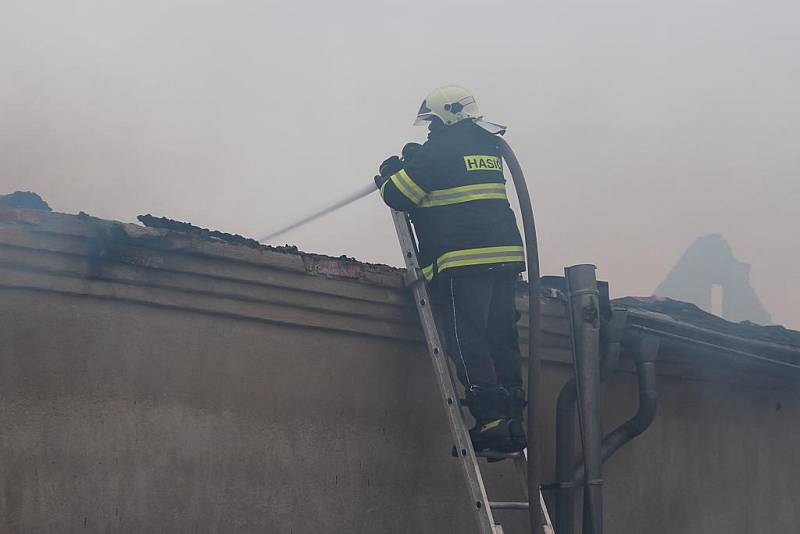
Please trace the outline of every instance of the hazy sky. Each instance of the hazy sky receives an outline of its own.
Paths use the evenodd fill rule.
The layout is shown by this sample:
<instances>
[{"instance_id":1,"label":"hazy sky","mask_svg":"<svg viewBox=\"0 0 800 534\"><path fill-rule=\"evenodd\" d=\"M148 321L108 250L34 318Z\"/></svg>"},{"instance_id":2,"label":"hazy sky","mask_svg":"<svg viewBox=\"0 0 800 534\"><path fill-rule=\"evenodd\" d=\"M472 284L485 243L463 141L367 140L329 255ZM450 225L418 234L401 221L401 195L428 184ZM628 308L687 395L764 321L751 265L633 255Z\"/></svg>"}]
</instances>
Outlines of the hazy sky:
<instances>
[{"instance_id":1,"label":"hazy sky","mask_svg":"<svg viewBox=\"0 0 800 534\"><path fill-rule=\"evenodd\" d=\"M800 328L800 227L800 2L759 0L583 2L423 1L386 2L146 1L73 1L0 0L0 193L21 189L38 191L55 209L127 221L148 212L255 237L369 182L377 164L408 141L424 139L425 129L410 126L423 95L440 84L455 83L472 88L487 119L511 125L507 137L524 166L535 203L544 274L561 274L565 264L594 262L616 295L649 295L689 244L701 234L723 233L739 259L752 264L752 282L776 322ZM388 213L376 195L282 238L306 250L397 264L401 260Z\"/></svg>"}]
</instances>

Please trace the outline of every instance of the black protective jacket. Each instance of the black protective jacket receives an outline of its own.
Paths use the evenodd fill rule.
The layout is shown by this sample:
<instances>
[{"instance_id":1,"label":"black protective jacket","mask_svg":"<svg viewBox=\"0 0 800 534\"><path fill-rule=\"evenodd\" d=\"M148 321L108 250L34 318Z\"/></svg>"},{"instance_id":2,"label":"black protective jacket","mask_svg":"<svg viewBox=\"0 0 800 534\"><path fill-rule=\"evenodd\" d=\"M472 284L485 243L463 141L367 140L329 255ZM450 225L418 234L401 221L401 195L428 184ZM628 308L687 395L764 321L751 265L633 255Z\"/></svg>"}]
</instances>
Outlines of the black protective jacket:
<instances>
[{"instance_id":1,"label":"black protective jacket","mask_svg":"<svg viewBox=\"0 0 800 534\"><path fill-rule=\"evenodd\" d=\"M403 168L385 181L380 190L385 203L395 209L409 212L415 227L420 249L420 264L428 281L440 274L451 274L500 268L524 271L524 254L521 237L507 198L498 138L468 119L449 127L431 132L427 141L409 161L404 162Z\"/></svg>"}]
</instances>

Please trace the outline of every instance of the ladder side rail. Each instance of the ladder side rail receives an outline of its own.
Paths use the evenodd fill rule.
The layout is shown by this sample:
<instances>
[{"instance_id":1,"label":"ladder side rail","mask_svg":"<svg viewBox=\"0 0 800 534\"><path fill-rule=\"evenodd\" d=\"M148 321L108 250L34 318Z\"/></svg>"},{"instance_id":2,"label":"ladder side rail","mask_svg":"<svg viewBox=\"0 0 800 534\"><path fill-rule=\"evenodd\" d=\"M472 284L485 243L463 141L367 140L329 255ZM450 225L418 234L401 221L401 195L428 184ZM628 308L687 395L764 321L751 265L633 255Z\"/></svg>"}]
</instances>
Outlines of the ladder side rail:
<instances>
[{"instance_id":1,"label":"ladder side rail","mask_svg":"<svg viewBox=\"0 0 800 534\"><path fill-rule=\"evenodd\" d=\"M518 476L521 486L523 496L527 499L528 494L527 473L527 464L526 451L516 453L506 453L484 452L479 453L478 456L484 457L491 461L496 461L502 459L508 459L512 460L514 468ZM542 493L540 489L539 494L539 503L542 513L542 527L544 534L554 534L554 528ZM529 506L529 499L524 502L492 502L492 509L528 510Z\"/></svg>"},{"instance_id":2,"label":"ladder side rail","mask_svg":"<svg viewBox=\"0 0 800 534\"><path fill-rule=\"evenodd\" d=\"M512 458L515 468L520 475L521 481L523 488L523 494L527 497L528 493L527 474L527 460L526 455L523 453ZM539 497L540 505L542 512L544 534L554 534L554 528L541 490L539 490Z\"/></svg>"},{"instance_id":3,"label":"ladder side rail","mask_svg":"<svg viewBox=\"0 0 800 534\"><path fill-rule=\"evenodd\" d=\"M406 214L392 209L391 213L405 261L407 272L407 285L411 287L424 332L436 379L445 408L450 429L453 437L465 480L471 496L471 506L481 534L495 534L497 530L482 477L479 464L474 452L469 434L461 416L459 400L452 383L445 353L436 324L427 288L418 263L416 245L411 233L410 223Z\"/></svg>"}]
</instances>

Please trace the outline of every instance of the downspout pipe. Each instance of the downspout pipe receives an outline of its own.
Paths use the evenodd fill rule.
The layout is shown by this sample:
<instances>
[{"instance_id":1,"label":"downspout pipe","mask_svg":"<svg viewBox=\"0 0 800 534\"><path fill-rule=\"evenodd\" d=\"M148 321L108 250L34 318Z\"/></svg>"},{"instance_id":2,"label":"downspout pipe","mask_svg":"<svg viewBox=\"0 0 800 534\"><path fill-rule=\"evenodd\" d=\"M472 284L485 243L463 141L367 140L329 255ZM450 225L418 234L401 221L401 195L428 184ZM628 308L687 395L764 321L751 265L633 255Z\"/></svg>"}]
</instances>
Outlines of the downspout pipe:
<instances>
[{"instance_id":1,"label":"downspout pipe","mask_svg":"<svg viewBox=\"0 0 800 534\"><path fill-rule=\"evenodd\" d=\"M556 415L556 467L557 493L555 513L555 529L558 534L574 534L575 530L574 510L575 506L575 481L573 471L574 467L576 446L575 437L575 425L577 390L575 378L571 378L562 388L557 398Z\"/></svg>"},{"instance_id":2,"label":"downspout pipe","mask_svg":"<svg viewBox=\"0 0 800 534\"><path fill-rule=\"evenodd\" d=\"M656 363L660 345L660 341L655 335L639 334L632 352L637 371L638 385L639 407L635 415L603 438L601 449L603 463L622 447L646 430L651 424L655 418L657 410ZM575 470L574 481L583 481L585 474L584 465L578 465Z\"/></svg>"},{"instance_id":3,"label":"downspout pipe","mask_svg":"<svg viewBox=\"0 0 800 534\"><path fill-rule=\"evenodd\" d=\"M575 534L575 502L577 497L576 490L583 477L576 479L574 471L576 450L575 427L577 391L575 378L571 378L562 388L557 399L556 416L556 472L557 482L555 486L557 492L555 514L555 529L558 534ZM601 365L601 384L617 370L620 360L621 342L617 340L609 340ZM624 317L622 322L624 326Z\"/></svg>"},{"instance_id":4,"label":"downspout pipe","mask_svg":"<svg viewBox=\"0 0 800 534\"><path fill-rule=\"evenodd\" d=\"M540 337L540 278L538 244L533 209L523 171L510 145L502 138L498 136L499 148L511 174L517 195L523 224L529 292L529 343L527 386L528 390L527 435L528 440L527 457L527 470L528 498L531 530L531 534L544 534L545 521L540 501L540 490L542 474L541 449L541 421L542 417L541 362L539 347Z\"/></svg>"},{"instance_id":5,"label":"downspout pipe","mask_svg":"<svg viewBox=\"0 0 800 534\"><path fill-rule=\"evenodd\" d=\"M594 265L582 264L565 268L572 333L572 345L576 370L578 410L584 463L586 474L584 485L583 529L584 534L603 534L602 472L600 406L600 305Z\"/></svg>"}]
</instances>

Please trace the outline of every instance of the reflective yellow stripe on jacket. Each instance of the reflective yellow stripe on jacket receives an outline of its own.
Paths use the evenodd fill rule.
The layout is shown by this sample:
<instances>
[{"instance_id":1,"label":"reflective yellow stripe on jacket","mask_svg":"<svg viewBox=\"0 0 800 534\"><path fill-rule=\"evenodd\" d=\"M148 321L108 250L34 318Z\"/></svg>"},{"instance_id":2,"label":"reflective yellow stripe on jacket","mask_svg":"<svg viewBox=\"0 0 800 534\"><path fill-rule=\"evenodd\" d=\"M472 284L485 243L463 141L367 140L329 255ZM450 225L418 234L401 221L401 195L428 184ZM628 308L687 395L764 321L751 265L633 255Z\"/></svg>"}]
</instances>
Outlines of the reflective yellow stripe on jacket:
<instances>
[{"instance_id":1,"label":"reflective yellow stripe on jacket","mask_svg":"<svg viewBox=\"0 0 800 534\"><path fill-rule=\"evenodd\" d=\"M508 200L504 183L482 183L432 191L425 196L419 204L420 208L428 208L481 200L497 199Z\"/></svg>"},{"instance_id":2,"label":"reflective yellow stripe on jacket","mask_svg":"<svg viewBox=\"0 0 800 534\"><path fill-rule=\"evenodd\" d=\"M436 260L435 265L431 265L422 269L424 275L426 280L430 281L436 272L441 272L449 268L477 265L482 265L500 263L525 262L524 250L522 246L499 246L497 247L490 247L460 250L445 253Z\"/></svg>"},{"instance_id":3,"label":"reflective yellow stripe on jacket","mask_svg":"<svg viewBox=\"0 0 800 534\"><path fill-rule=\"evenodd\" d=\"M418 206L426 195L426 192L413 181L406 171L401 169L400 171L392 175L389 180L394 184L396 188L414 204ZM381 187L381 194L383 197L385 185L388 181Z\"/></svg>"},{"instance_id":4,"label":"reflective yellow stripe on jacket","mask_svg":"<svg viewBox=\"0 0 800 534\"><path fill-rule=\"evenodd\" d=\"M405 170L401 170L393 175L381 186L380 193L383 198L385 188L389 181L406 197L415 205L421 208L430 208L482 200L507 200L506 188L504 183L485 183L468 185L433 191L427 193L417 184L411 178Z\"/></svg>"}]
</instances>

